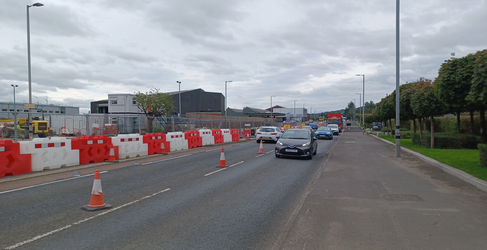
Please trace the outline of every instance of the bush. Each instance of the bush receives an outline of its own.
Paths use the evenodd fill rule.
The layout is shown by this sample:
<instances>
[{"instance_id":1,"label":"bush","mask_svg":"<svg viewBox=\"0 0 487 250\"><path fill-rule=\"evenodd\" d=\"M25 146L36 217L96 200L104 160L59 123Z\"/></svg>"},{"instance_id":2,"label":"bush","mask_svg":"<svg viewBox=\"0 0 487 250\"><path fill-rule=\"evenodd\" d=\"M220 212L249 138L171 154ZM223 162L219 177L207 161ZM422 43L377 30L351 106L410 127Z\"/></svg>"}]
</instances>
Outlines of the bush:
<instances>
[{"instance_id":1,"label":"bush","mask_svg":"<svg viewBox=\"0 0 487 250\"><path fill-rule=\"evenodd\" d=\"M400 129L400 133L401 139L412 139L412 137L414 133L411 131Z\"/></svg>"},{"instance_id":2,"label":"bush","mask_svg":"<svg viewBox=\"0 0 487 250\"><path fill-rule=\"evenodd\" d=\"M487 166L487 144L478 144L479 152L480 162L480 166L486 168Z\"/></svg>"},{"instance_id":3,"label":"bush","mask_svg":"<svg viewBox=\"0 0 487 250\"><path fill-rule=\"evenodd\" d=\"M435 133L435 149L477 149L477 145L480 141L480 138L474 136L462 134L440 133ZM425 148L430 148L431 144L431 134L428 132L423 133L423 144L420 141L419 133L412 133L411 139L414 145L421 145Z\"/></svg>"}]
</instances>

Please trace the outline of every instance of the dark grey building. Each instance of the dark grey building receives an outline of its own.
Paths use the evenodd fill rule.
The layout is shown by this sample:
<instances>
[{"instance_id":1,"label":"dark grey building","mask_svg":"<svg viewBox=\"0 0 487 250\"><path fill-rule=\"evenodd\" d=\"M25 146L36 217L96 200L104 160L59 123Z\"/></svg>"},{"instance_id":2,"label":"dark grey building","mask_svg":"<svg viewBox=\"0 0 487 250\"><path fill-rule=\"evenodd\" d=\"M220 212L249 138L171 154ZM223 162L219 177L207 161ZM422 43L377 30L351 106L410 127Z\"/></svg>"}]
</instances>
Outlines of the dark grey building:
<instances>
[{"instance_id":1,"label":"dark grey building","mask_svg":"<svg viewBox=\"0 0 487 250\"><path fill-rule=\"evenodd\" d=\"M181 112L183 117L187 113L210 112L218 112L224 115L224 97L222 93L207 92L202 89L195 89L193 90L185 90L166 93L172 96L172 102L175 107L173 114L177 115L179 111L179 93L181 96ZM109 99L91 102L91 113L131 113L127 111L132 110L134 105L133 101L123 101L122 103L123 98L118 98L117 105L123 107L116 110L114 104L109 104ZM115 98L114 94L110 94L108 99ZM134 96L133 94L124 94L129 98ZM126 107L127 105L131 105L131 107Z\"/></svg>"}]
</instances>

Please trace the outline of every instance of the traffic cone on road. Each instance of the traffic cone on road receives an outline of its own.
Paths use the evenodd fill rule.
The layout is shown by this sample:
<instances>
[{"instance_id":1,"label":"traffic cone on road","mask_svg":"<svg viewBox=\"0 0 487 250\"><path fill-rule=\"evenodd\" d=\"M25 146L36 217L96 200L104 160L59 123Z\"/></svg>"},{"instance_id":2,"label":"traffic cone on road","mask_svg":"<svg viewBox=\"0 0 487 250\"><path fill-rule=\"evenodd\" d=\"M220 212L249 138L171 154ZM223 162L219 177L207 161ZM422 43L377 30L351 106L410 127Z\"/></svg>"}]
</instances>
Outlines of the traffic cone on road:
<instances>
[{"instance_id":1,"label":"traffic cone on road","mask_svg":"<svg viewBox=\"0 0 487 250\"><path fill-rule=\"evenodd\" d=\"M88 211L94 211L113 207L111 205L104 202L103 195L99 170L96 170L92 191L91 197L89 205L83 206L82 209Z\"/></svg>"},{"instance_id":2,"label":"traffic cone on road","mask_svg":"<svg viewBox=\"0 0 487 250\"><path fill-rule=\"evenodd\" d=\"M226 164L224 153L224 149L222 147L221 153L219 167L224 167L228 166Z\"/></svg>"},{"instance_id":3,"label":"traffic cone on road","mask_svg":"<svg viewBox=\"0 0 487 250\"><path fill-rule=\"evenodd\" d=\"M264 141L260 140L260 147L258 152L259 154L263 154L264 152L263 146L263 142Z\"/></svg>"},{"instance_id":4,"label":"traffic cone on road","mask_svg":"<svg viewBox=\"0 0 487 250\"><path fill-rule=\"evenodd\" d=\"M249 134L247 134L247 140L250 140Z\"/></svg>"},{"instance_id":5,"label":"traffic cone on road","mask_svg":"<svg viewBox=\"0 0 487 250\"><path fill-rule=\"evenodd\" d=\"M108 161L116 161L115 152L114 153L114 148L110 148L110 152L109 154Z\"/></svg>"}]
</instances>

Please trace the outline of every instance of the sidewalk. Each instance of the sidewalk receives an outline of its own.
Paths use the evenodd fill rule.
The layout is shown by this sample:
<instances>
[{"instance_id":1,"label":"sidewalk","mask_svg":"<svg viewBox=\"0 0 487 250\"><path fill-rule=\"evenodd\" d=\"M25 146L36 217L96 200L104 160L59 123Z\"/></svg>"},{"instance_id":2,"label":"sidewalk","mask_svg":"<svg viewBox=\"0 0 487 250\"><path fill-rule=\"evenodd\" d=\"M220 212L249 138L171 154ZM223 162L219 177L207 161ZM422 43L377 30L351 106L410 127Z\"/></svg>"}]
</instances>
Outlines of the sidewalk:
<instances>
[{"instance_id":1,"label":"sidewalk","mask_svg":"<svg viewBox=\"0 0 487 250\"><path fill-rule=\"evenodd\" d=\"M438 221L438 216L452 216L448 212L466 210L462 207L477 195L481 200L487 198L486 190L487 184L462 172L406 149L402 148L402 157L396 157L395 145L372 135L363 134L362 130L356 123L341 135L301 203L297 208L274 249L468 249L466 246L458 248L449 242L448 235L454 235L459 240L459 233L468 238L474 237L458 230L470 231L454 226L460 216L470 217L477 213L483 214L487 200L481 201L480 208L461 215L457 214L452 220L444 224L452 223L453 229L439 229L435 226L438 222L423 224L430 219ZM427 216L417 211L436 211ZM436 239L427 238L434 234L436 236L444 236ZM451 200L463 200L452 204ZM486 227L481 227L482 232ZM425 231L429 232L425 237Z\"/></svg>"}]
</instances>

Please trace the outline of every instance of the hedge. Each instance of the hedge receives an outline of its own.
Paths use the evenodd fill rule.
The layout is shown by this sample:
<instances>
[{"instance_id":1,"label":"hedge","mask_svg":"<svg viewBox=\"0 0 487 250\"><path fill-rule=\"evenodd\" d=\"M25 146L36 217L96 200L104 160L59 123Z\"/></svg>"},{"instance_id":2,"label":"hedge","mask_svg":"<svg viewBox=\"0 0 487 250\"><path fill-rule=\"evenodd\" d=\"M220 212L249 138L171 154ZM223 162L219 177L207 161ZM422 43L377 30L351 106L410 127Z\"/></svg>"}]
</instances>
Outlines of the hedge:
<instances>
[{"instance_id":1,"label":"hedge","mask_svg":"<svg viewBox=\"0 0 487 250\"><path fill-rule=\"evenodd\" d=\"M435 133L435 148L440 149L477 149L480 142L480 137L462 134L440 133ZM423 144L420 141L419 133L412 133L411 135L412 143L416 145L420 145L426 148L430 148L431 144L431 134L428 132L423 133Z\"/></svg>"},{"instance_id":2,"label":"hedge","mask_svg":"<svg viewBox=\"0 0 487 250\"><path fill-rule=\"evenodd\" d=\"M480 162L480 166L485 168L486 166L487 168L487 144L478 144L479 152Z\"/></svg>"}]
</instances>

